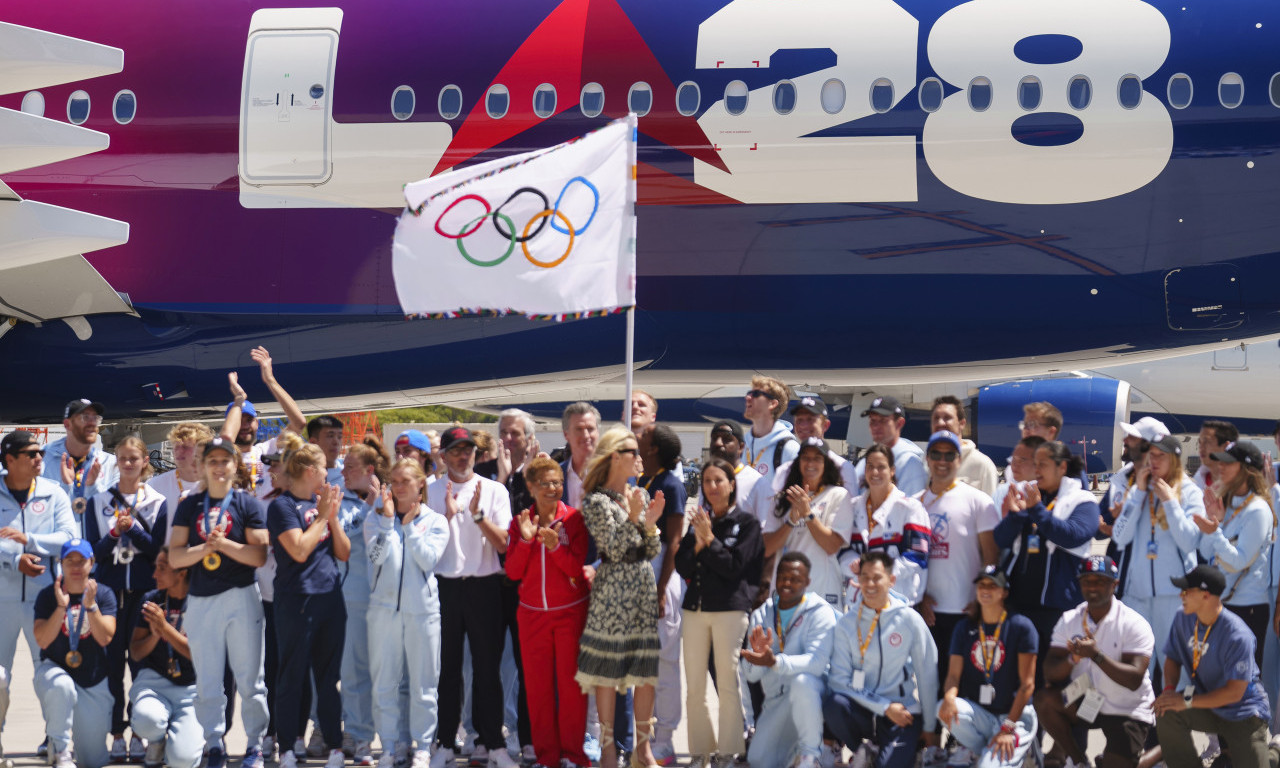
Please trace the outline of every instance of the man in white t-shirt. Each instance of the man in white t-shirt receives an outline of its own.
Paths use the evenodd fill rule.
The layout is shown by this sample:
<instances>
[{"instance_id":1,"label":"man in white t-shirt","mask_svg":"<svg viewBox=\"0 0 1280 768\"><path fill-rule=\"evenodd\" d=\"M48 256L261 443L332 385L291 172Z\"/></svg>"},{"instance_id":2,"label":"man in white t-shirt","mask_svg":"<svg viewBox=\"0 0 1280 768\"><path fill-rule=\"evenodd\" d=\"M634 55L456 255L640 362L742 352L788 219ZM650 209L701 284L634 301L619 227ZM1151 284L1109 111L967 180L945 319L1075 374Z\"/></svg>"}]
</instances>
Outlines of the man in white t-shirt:
<instances>
[{"instance_id":1,"label":"man in white t-shirt","mask_svg":"<svg viewBox=\"0 0 1280 768\"><path fill-rule=\"evenodd\" d=\"M213 431L207 426L197 422L182 422L175 425L169 432L166 439L171 446L175 467L174 469L149 479L145 483L165 496L169 516L171 520L179 502L200 480L200 457L204 445L214 438ZM166 530L166 545L168 540L168 534Z\"/></svg>"},{"instance_id":2,"label":"man in white t-shirt","mask_svg":"<svg viewBox=\"0 0 1280 768\"><path fill-rule=\"evenodd\" d=\"M500 673L505 634L502 607L503 566L500 557L506 551L511 520L510 496L505 486L474 473L476 446L470 430L457 425L441 434L441 455L448 474L428 488L427 506L447 516L450 539L435 569L440 594L441 626L441 676L439 686L439 736L444 750L451 746L460 721L464 639L469 645L472 662L472 721L479 737L472 761L490 761L495 768L514 768L502 734L504 701Z\"/></svg>"},{"instance_id":3,"label":"man in white t-shirt","mask_svg":"<svg viewBox=\"0 0 1280 768\"><path fill-rule=\"evenodd\" d=\"M239 383L237 373L233 371L227 374L233 400L228 406L220 435L225 439L232 440L237 447L252 479L255 494L260 500L271 493L272 486L268 469L261 461L262 455L278 453L275 437L263 442L255 442L259 426L256 409ZM288 428L301 436L306 428L306 420L296 402L274 377L272 358L264 347L260 346L250 351L250 356L259 366L263 382L283 411L288 421Z\"/></svg>"},{"instance_id":4,"label":"man in white t-shirt","mask_svg":"<svg viewBox=\"0 0 1280 768\"><path fill-rule=\"evenodd\" d=\"M930 480L928 486L915 496L928 512L932 534L929 549L928 579L925 596L918 607L938 647L948 647L955 627L965 618L965 609L975 598L974 580L985 566L996 564L999 554L993 532L1000 519L991 497L957 478L962 442L956 433L943 430L934 433L930 438L926 452ZM938 661L938 680L945 680L950 657L940 654Z\"/></svg>"},{"instance_id":5,"label":"man in white t-shirt","mask_svg":"<svg viewBox=\"0 0 1280 768\"><path fill-rule=\"evenodd\" d=\"M1154 719L1153 705L1155 697L1147 670L1156 643L1148 620L1113 596L1120 573L1113 559L1095 554L1085 559L1078 578L1084 603L1064 613L1054 628L1044 674L1047 686L1035 692L1034 704L1044 729L1076 765L1089 764L1084 748L1076 741L1072 730L1079 727L1102 729L1106 743L1100 765L1118 768L1136 767Z\"/></svg>"}]
</instances>

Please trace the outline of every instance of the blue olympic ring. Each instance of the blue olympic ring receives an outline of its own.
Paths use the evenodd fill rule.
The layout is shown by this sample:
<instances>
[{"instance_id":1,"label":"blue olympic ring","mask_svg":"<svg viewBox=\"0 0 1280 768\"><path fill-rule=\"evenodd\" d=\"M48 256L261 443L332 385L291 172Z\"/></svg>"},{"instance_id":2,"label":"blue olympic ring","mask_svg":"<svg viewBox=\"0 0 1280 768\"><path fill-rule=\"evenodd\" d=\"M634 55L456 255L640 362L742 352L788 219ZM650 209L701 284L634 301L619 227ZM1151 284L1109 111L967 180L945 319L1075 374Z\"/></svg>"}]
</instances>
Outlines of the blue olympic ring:
<instances>
[{"instance_id":1,"label":"blue olympic ring","mask_svg":"<svg viewBox=\"0 0 1280 768\"><path fill-rule=\"evenodd\" d=\"M553 210L558 212L566 192L575 182L580 182L592 192L594 199L592 212L587 222L580 230L576 230L575 234L580 235L585 234L599 209L600 195L598 190L590 181L583 177L578 176L569 180L562 189ZM552 216L549 220L552 229L563 234L571 234L566 230L560 229Z\"/></svg>"}]
</instances>

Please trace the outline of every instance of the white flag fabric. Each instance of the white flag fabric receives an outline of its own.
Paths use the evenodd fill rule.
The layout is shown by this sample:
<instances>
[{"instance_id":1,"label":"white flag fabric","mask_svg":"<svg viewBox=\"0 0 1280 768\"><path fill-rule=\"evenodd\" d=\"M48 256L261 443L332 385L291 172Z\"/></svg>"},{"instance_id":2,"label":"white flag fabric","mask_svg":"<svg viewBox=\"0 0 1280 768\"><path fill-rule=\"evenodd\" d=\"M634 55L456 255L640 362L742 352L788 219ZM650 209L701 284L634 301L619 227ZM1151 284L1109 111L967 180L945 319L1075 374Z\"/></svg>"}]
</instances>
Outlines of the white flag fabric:
<instances>
[{"instance_id":1,"label":"white flag fabric","mask_svg":"<svg viewBox=\"0 0 1280 768\"><path fill-rule=\"evenodd\" d=\"M558 319L608 313L635 305L635 161L636 119L634 114L577 139L543 150L507 157L408 184L405 189L407 207L398 220L393 247L393 273L400 304L408 317L444 317L470 313L516 313Z\"/></svg>"}]
</instances>

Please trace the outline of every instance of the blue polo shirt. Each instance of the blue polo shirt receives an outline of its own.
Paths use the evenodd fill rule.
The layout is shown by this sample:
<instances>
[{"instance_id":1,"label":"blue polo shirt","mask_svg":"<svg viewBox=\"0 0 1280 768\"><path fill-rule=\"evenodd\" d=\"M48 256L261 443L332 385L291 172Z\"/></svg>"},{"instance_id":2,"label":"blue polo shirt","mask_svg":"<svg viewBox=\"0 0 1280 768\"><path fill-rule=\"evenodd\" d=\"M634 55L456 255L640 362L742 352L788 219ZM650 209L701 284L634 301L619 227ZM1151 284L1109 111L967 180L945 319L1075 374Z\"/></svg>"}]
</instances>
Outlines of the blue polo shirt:
<instances>
[{"instance_id":1,"label":"blue polo shirt","mask_svg":"<svg viewBox=\"0 0 1280 768\"><path fill-rule=\"evenodd\" d=\"M270 503L267 515L268 528L276 558L277 568L274 584L276 594L326 594L338 589L341 583L341 573L334 553L330 530L326 527L320 541L304 561L297 562L279 542L280 535L288 530L298 529L304 532L315 520L318 514L315 501L300 499L287 492Z\"/></svg>"},{"instance_id":2,"label":"blue polo shirt","mask_svg":"<svg viewBox=\"0 0 1280 768\"><path fill-rule=\"evenodd\" d=\"M1167 657L1177 662L1193 681L1197 693L1206 693L1220 688L1233 680L1248 680L1248 687L1240 701L1211 710L1226 720L1239 721L1256 716L1269 724L1271 718L1268 699L1260 679L1260 674L1255 661L1256 638L1243 620L1225 607L1219 617L1208 629L1199 623L1196 615L1181 613L1175 617L1164 651ZM1192 672L1194 635L1198 635L1203 649L1198 667Z\"/></svg>"},{"instance_id":3,"label":"blue polo shirt","mask_svg":"<svg viewBox=\"0 0 1280 768\"><path fill-rule=\"evenodd\" d=\"M962 657L964 661L959 686L959 696L1001 717L1008 715L1017 720L1021 713L1009 713L1020 684L1018 654L1037 654L1039 645L1038 634L1031 620L1019 614L1009 614L1002 628L997 624L981 624L987 643L985 659L978 623L967 617L955 627L950 644L949 655ZM981 686L988 684L987 665L990 665L990 683L995 689L992 704L980 705Z\"/></svg>"}]
</instances>

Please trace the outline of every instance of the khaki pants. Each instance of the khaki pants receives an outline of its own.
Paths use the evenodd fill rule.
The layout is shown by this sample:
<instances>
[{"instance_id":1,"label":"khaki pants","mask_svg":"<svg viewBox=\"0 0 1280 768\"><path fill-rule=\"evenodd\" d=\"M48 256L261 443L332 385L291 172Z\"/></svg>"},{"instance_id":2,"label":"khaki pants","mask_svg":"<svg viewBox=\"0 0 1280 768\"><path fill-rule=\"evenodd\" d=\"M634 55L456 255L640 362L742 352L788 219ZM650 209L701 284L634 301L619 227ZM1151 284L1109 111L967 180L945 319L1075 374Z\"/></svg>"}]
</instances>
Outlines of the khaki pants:
<instances>
[{"instance_id":1,"label":"khaki pants","mask_svg":"<svg viewBox=\"0 0 1280 768\"><path fill-rule=\"evenodd\" d=\"M724 757L745 752L743 732L744 720L737 667L739 653L748 624L748 615L741 611L709 612L687 610L682 615L683 648L686 673L689 752L694 755L718 753ZM713 650L719 703L718 741L712 725L706 701L707 672L705 662Z\"/></svg>"}]
</instances>

